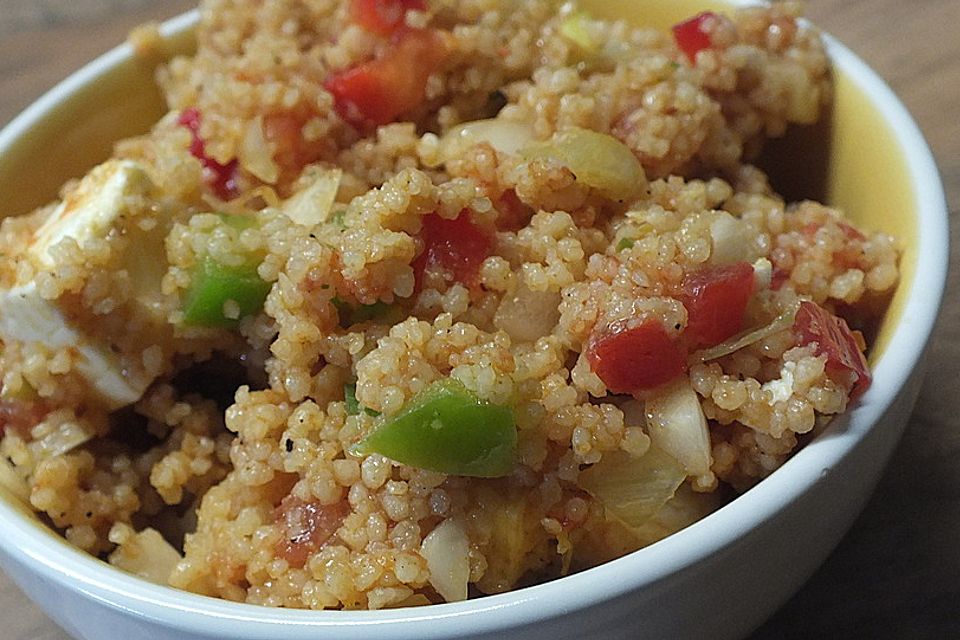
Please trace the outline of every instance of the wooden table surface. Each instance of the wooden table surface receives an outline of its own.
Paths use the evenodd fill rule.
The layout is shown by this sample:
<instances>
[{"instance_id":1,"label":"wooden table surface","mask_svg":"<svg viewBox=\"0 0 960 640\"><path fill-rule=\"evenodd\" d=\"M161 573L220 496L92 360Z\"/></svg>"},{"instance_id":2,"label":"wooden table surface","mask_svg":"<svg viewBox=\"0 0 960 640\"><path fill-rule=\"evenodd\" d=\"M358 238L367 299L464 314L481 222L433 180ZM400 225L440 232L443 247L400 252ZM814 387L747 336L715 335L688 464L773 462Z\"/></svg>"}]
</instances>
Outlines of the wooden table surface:
<instances>
[{"instance_id":1,"label":"wooden table surface","mask_svg":"<svg viewBox=\"0 0 960 640\"><path fill-rule=\"evenodd\" d=\"M951 276L941 320L930 359L930 371L905 435L873 498L846 538L809 583L751 638L755 640L790 638L960 638L960 461L952 456L960 451L960 285L955 271ZM933 147L946 187L949 206L954 223L960 207L960 43L955 26L960 23L960 0L807 0L807 13L814 21L846 43L884 77L907 104ZM0 126L73 70L122 40L131 28L144 21L170 17L190 7L194 0L0 0ZM9 640L66 640L66 636L0 572L0 636ZM951 232L952 246L960 245L956 223Z\"/></svg>"}]
</instances>

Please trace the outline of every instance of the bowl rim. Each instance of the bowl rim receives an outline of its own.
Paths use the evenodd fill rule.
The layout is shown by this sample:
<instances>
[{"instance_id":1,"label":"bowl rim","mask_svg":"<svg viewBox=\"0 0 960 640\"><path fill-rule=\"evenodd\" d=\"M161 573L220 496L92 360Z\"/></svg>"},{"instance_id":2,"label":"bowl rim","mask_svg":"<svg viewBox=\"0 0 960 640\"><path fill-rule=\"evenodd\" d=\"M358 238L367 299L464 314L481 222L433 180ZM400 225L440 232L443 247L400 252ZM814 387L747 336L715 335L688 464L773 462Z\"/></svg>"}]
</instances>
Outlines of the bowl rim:
<instances>
[{"instance_id":1,"label":"bowl rim","mask_svg":"<svg viewBox=\"0 0 960 640\"><path fill-rule=\"evenodd\" d=\"M917 257L914 279L888 346L874 366L874 383L857 404L775 472L743 495L686 528L654 544L600 566L534 586L472 600L414 608L367 611L321 611L278 609L221 600L151 583L120 570L77 549L0 497L0 532L6 551L39 575L113 609L126 611L181 631L212 632L235 638L268 636L288 640L314 638L318 630L335 629L342 639L366 639L374 627L382 640L406 638L413 632L423 639L463 635L468 618L471 632L489 633L535 623L598 604L655 583L721 552L744 534L783 512L855 448L890 406L921 359L938 316L945 286L948 264L948 216L943 188L934 158L917 124L890 88L869 66L832 36L822 33L831 64L844 70L848 79L877 107L901 150L915 191ZM0 155L44 119L59 105L86 86L107 75L134 53L126 42L94 60L51 89L0 131ZM195 27L199 14L195 9L162 23L161 32L165 39ZM732 6L752 4L749 0L727 0Z\"/></svg>"}]
</instances>

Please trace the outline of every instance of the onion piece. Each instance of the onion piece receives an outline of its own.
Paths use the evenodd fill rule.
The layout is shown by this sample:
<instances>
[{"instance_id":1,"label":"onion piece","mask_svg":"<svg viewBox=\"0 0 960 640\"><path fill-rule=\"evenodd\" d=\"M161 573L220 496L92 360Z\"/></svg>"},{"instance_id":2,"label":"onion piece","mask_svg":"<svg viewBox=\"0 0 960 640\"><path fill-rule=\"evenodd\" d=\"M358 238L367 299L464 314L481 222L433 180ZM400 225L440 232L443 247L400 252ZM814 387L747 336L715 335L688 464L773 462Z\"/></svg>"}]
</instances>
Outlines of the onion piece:
<instances>
[{"instance_id":1,"label":"onion piece","mask_svg":"<svg viewBox=\"0 0 960 640\"><path fill-rule=\"evenodd\" d=\"M565 17L559 25L558 32L567 40L578 47L584 54L592 56L597 54L603 46L603 40L597 37L597 30L590 18L589 14L583 11L574 11Z\"/></svg>"},{"instance_id":2,"label":"onion piece","mask_svg":"<svg viewBox=\"0 0 960 640\"><path fill-rule=\"evenodd\" d=\"M689 359L689 363L703 363L723 357L792 327L794 323L799 305L798 300L786 309L770 323L759 328L740 334L712 347L694 352Z\"/></svg>"},{"instance_id":3,"label":"onion piece","mask_svg":"<svg viewBox=\"0 0 960 640\"><path fill-rule=\"evenodd\" d=\"M693 490L689 484L685 483L680 485L675 494L656 514L640 527L633 528L632 531L641 545L646 546L664 538L702 519L722 506L724 502L721 492L700 493Z\"/></svg>"},{"instance_id":4,"label":"onion piece","mask_svg":"<svg viewBox=\"0 0 960 640\"><path fill-rule=\"evenodd\" d=\"M429 605L433 603L423 594L419 593L415 593L407 598L399 602L387 606L386 608L395 608L416 607Z\"/></svg>"},{"instance_id":5,"label":"onion piece","mask_svg":"<svg viewBox=\"0 0 960 640\"><path fill-rule=\"evenodd\" d=\"M724 211L717 211L710 225L710 232L712 243L712 249L709 263L717 265L731 264L742 261L748 261L751 257L751 247L750 240L752 234L747 233L746 225L743 221Z\"/></svg>"},{"instance_id":6,"label":"onion piece","mask_svg":"<svg viewBox=\"0 0 960 640\"><path fill-rule=\"evenodd\" d=\"M181 558L179 552L163 538L159 532L149 527L136 534L128 525L115 525L110 534L110 540L119 545L109 556L108 560L112 565L156 584L166 585L171 574Z\"/></svg>"},{"instance_id":7,"label":"onion piece","mask_svg":"<svg viewBox=\"0 0 960 640\"><path fill-rule=\"evenodd\" d=\"M576 180L598 191L601 195L617 201L630 201L643 193L647 188L648 182L643 168L630 148L613 136L577 127L571 127L555 133L549 141L534 143L520 152L528 160L551 158L567 167L574 175Z\"/></svg>"},{"instance_id":8,"label":"onion piece","mask_svg":"<svg viewBox=\"0 0 960 640\"><path fill-rule=\"evenodd\" d=\"M688 378L684 377L664 388L662 392L646 401L646 413L648 433L654 446L658 447L676 459L684 468L689 475L697 477L700 485L707 485L712 481L713 475L710 469L712 462L711 448L707 422L699 399Z\"/></svg>"},{"instance_id":9,"label":"onion piece","mask_svg":"<svg viewBox=\"0 0 960 640\"><path fill-rule=\"evenodd\" d=\"M258 117L246 125L237 155L240 163L248 172L267 184L275 184L279 177L280 169L273 158L273 148L266 138L263 127L262 116Z\"/></svg>"},{"instance_id":10,"label":"onion piece","mask_svg":"<svg viewBox=\"0 0 960 640\"><path fill-rule=\"evenodd\" d=\"M421 554L426 560L430 575L429 582L447 602L461 601L467 598L467 588L470 570L468 557L470 545L464 528L455 520L447 519L434 528L424 539L421 546Z\"/></svg>"},{"instance_id":11,"label":"onion piece","mask_svg":"<svg viewBox=\"0 0 960 640\"><path fill-rule=\"evenodd\" d=\"M283 212L294 222L301 225L311 227L325 222L328 218L332 209L342 179L343 171L339 168L326 169L318 167L312 167L305 171L309 184L289 198L282 205Z\"/></svg>"},{"instance_id":12,"label":"onion piece","mask_svg":"<svg viewBox=\"0 0 960 640\"><path fill-rule=\"evenodd\" d=\"M769 259L765 258L759 258L753 262L754 284L754 292L762 291L770 288L772 283L773 267Z\"/></svg>"},{"instance_id":13,"label":"onion piece","mask_svg":"<svg viewBox=\"0 0 960 640\"><path fill-rule=\"evenodd\" d=\"M468 122L454 127L443 135L440 141L440 156L445 162L461 156L466 149L481 143L487 143L499 152L506 154L515 154L534 140L534 131L529 123L512 121L496 118Z\"/></svg>"},{"instance_id":14,"label":"onion piece","mask_svg":"<svg viewBox=\"0 0 960 640\"><path fill-rule=\"evenodd\" d=\"M641 527L661 509L673 496L688 475L682 466L671 455L652 445L643 456L636 458L623 451L606 452L599 462L579 474L579 485L604 505L607 513L631 528Z\"/></svg>"},{"instance_id":15,"label":"onion piece","mask_svg":"<svg viewBox=\"0 0 960 640\"><path fill-rule=\"evenodd\" d=\"M35 460L39 461L65 454L91 440L95 436L89 425L77 421L72 412L67 410L59 410L48 415L33 431L34 439L27 446Z\"/></svg>"},{"instance_id":16,"label":"onion piece","mask_svg":"<svg viewBox=\"0 0 960 640\"><path fill-rule=\"evenodd\" d=\"M232 215L253 215L264 206L276 208L280 206L281 201L274 188L268 185L261 185L243 193L232 200L225 202L206 194L202 194L202 199L208 206L209 210Z\"/></svg>"},{"instance_id":17,"label":"onion piece","mask_svg":"<svg viewBox=\"0 0 960 640\"><path fill-rule=\"evenodd\" d=\"M493 323L499 329L506 331L515 342L533 342L542 337L550 334L559 319L560 294L556 292L540 291L532 291L521 282L513 292L508 292L503 298L494 316Z\"/></svg>"},{"instance_id":18,"label":"onion piece","mask_svg":"<svg viewBox=\"0 0 960 640\"><path fill-rule=\"evenodd\" d=\"M532 568L529 559L529 554L535 550L539 537L530 530L539 526L539 519L531 518L527 508L527 496L522 491L501 489L480 492L474 497L483 515L483 523L476 523L479 532L478 539L482 541L478 545L487 562L486 570L476 583L477 590L486 594L500 593L513 589L519 580Z\"/></svg>"}]
</instances>

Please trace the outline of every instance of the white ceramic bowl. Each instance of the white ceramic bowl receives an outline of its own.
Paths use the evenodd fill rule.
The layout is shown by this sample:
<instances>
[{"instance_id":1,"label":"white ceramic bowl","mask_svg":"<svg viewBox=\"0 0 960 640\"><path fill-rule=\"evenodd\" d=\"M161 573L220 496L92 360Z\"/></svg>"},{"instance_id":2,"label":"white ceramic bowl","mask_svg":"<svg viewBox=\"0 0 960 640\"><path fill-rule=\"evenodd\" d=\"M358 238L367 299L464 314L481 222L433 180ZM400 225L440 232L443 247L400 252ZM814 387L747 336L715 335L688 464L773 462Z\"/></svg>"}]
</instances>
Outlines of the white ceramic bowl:
<instances>
[{"instance_id":1,"label":"white ceramic bowl","mask_svg":"<svg viewBox=\"0 0 960 640\"><path fill-rule=\"evenodd\" d=\"M76 638L305 640L325 637L362 640L514 637L555 640L591 637L618 638L732 638L744 635L761 623L811 575L853 522L875 484L910 415L922 375L921 360L938 312L946 275L948 231L943 191L932 156L912 118L887 86L856 56L828 36L826 41L837 75L837 99L831 126L826 198L863 223L895 233L904 241L904 279L874 351L875 381L860 403L766 480L705 519L654 545L594 569L529 588L465 602L410 609L366 612L276 610L217 600L150 584L72 548L9 495L0 491L0 565L40 607ZM112 139L144 129L160 108L148 69L133 60L129 46L121 46L92 63L52 90L0 133L0 191L6 199L14 185L34 184L16 205L25 209L53 196L58 183L101 159ZM164 24L164 32L174 50L188 49L194 13ZM707 0L683 0L664 11L669 14L715 4ZM596 2L598 13L623 12L623 5ZM51 172L49 157L60 156L60 164ZM868 214L878 209L891 215L873 219ZM54 174L37 184L36 173Z\"/></svg>"}]
</instances>

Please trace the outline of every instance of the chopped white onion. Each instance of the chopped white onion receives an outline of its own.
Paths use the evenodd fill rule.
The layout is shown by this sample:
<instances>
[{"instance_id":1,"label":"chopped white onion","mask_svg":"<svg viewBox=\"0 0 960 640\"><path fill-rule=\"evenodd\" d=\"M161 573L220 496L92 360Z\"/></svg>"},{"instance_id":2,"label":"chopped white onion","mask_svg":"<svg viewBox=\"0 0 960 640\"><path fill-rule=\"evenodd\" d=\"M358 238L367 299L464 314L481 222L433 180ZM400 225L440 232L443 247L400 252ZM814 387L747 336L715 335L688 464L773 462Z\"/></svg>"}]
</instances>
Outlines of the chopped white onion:
<instances>
[{"instance_id":1,"label":"chopped white onion","mask_svg":"<svg viewBox=\"0 0 960 640\"><path fill-rule=\"evenodd\" d=\"M641 545L649 545L674 533L702 519L723 505L723 500L721 492L715 492L703 493L694 491L689 484L685 483L679 486L675 494L662 508L641 527L633 528L632 531Z\"/></svg>"},{"instance_id":2,"label":"chopped white onion","mask_svg":"<svg viewBox=\"0 0 960 640\"><path fill-rule=\"evenodd\" d=\"M147 528L137 534L127 530L118 532L111 530L111 540L120 535L119 545L109 556L110 564L156 584L166 585L170 575L181 558L177 550L165 540L159 532L151 528Z\"/></svg>"},{"instance_id":3,"label":"chopped white onion","mask_svg":"<svg viewBox=\"0 0 960 640\"><path fill-rule=\"evenodd\" d=\"M261 116L247 124L238 152L238 158L241 165L248 171L263 182L270 184L275 184L279 177L279 168L273 158L273 151L264 134Z\"/></svg>"},{"instance_id":4,"label":"chopped white onion","mask_svg":"<svg viewBox=\"0 0 960 640\"><path fill-rule=\"evenodd\" d=\"M311 227L325 222L328 218L333 206L339 188L343 173L340 168L328 168L313 167L306 170L308 174L309 184L285 201L282 206L283 212L294 222L301 225Z\"/></svg>"},{"instance_id":5,"label":"chopped white onion","mask_svg":"<svg viewBox=\"0 0 960 640\"><path fill-rule=\"evenodd\" d=\"M635 458L622 451L606 452L599 462L580 473L579 480L580 486L603 504L608 513L630 528L641 527L670 500L687 475L685 469L673 457L652 445L642 457Z\"/></svg>"},{"instance_id":6,"label":"chopped white onion","mask_svg":"<svg viewBox=\"0 0 960 640\"><path fill-rule=\"evenodd\" d=\"M559 318L560 293L556 292L542 292L529 290L524 284L520 284L512 293L508 292L502 300L494 317L494 325L498 328L506 331L515 342L533 342L542 337L551 333Z\"/></svg>"},{"instance_id":7,"label":"chopped white onion","mask_svg":"<svg viewBox=\"0 0 960 640\"><path fill-rule=\"evenodd\" d=\"M549 141L531 144L520 152L527 160L542 159L552 159L567 167L574 175L577 181L594 189L606 197L620 201L630 201L645 192L648 182L643 168L631 149L614 136L576 127L572 127L556 132Z\"/></svg>"},{"instance_id":8,"label":"chopped white onion","mask_svg":"<svg viewBox=\"0 0 960 640\"><path fill-rule=\"evenodd\" d=\"M91 440L94 435L85 425L72 418L72 412L53 412L34 431L35 439L27 445L36 460L42 460L62 455L67 453Z\"/></svg>"},{"instance_id":9,"label":"chopped white onion","mask_svg":"<svg viewBox=\"0 0 960 640\"><path fill-rule=\"evenodd\" d=\"M773 267L771 262L766 258L759 258L753 262L754 286L754 292L765 290L770 288L772 281Z\"/></svg>"},{"instance_id":10,"label":"chopped white onion","mask_svg":"<svg viewBox=\"0 0 960 640\"><path fill-rule=\"evenodd\" d=\"M685 469L688 474L702 479L709 478L712 474L710 470L712 459L710 441L707 422L698 397L688 378L684 377L665 388L662 392L646 401L646 413L648 432L653 444L675 458Z\"/></svg>"},{"instance_id":11,"label":"chopped white onion","mask_svg":"<svg viewBox=\"0 0 960 640\"><path fill-rule=\"evenodd\" d=\"M786 330L793 326L799 305L799 300L767 325L735 336L715 346L695 352L690 357L690 362L705 362L717 359L728 355L782 331Z\"/></svg>"},{"instance_id":12,"label":"chopped white onion","mask_svg":"<svg viewBox=\"0 0 960 640\"><path fill-rule=\"evenodd\" d=\"M467 588L470 570L469 563L469 543L466 532L456 520L446 519L431 531L422 542L421 553L426 560L430 576L430 583L447 602L461 601L467 599Z\"/></svg>"},{"instance_id":13,"label":"chopped white onion","mask_svg":"<svg viewBox=\"0 0 960 640\"><path fill-rule=\"evenodd\" d=\"M717 211L710 225L710 233L712 241L712 248L710 263L717 265L729 264L746 260L750 253L750 235L746 231L746 223L726 212Z\"/></svg>"},{"instance_id":14,"label":"chopped white onion","mask_svg":"<svg viewBox=\"0 0 960 640\"><path fill-rule=\"evenodd\" d=\"M444 134L440 140L440 154L444 161L460 157L465 150L479 143L487 143L499 152L507 154L514 154L534 140L534 134L532 126L526 123L493 118L468 122L455 127Z\"/></svg>"}]
</instances>

